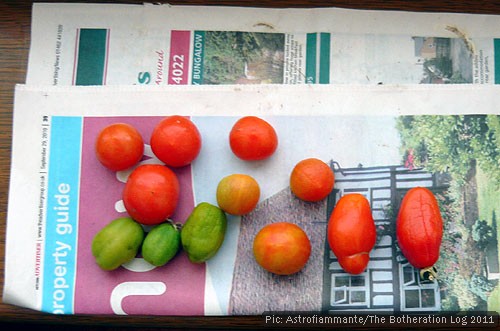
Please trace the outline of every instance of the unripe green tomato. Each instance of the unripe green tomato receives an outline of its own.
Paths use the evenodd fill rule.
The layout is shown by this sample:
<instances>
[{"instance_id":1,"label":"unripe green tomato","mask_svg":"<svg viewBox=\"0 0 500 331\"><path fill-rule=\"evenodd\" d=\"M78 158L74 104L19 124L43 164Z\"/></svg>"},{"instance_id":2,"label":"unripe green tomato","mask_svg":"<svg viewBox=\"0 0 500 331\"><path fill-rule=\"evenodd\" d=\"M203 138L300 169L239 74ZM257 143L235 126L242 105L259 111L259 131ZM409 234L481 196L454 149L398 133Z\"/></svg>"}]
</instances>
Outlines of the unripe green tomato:
<instances>
[{"instance_id":1,"label":"unripe green tomato","mask_svg":"<svg viewBox=\"0 0 500 331\"><path fill-rule=\"evenodd\" d=\"M113 220L103 228L94 236L91 247L92 253L95 258L97 264L104 270L114 270L124 263L128 262L136 256L144 238L144 232L142 226L129 217L124 217Z\"/></svg>"},{"instance_id":2,"label":"unripe green tomato","mask_svg":"<svg viewBox=\"0 0 500 331\"><path fill-rule=\"evenodd\" d=\"M225 235L227 224L226 214L218 207L208 203L202 202L196 206L181 229L181 239L182 245L190 261L194 263L201 263L206 261L216 254L223 242Z\"/></svg>"},{"instance_id":3,"label":"unripe green tomato","mask_svg":"<svg viewBox=\"0 0 500 331\"><path fill-rule=\"evenodd\" d=\"M175 256L179 250L181 245L180 233L172 223L168 222L156 226L147 234L142 245L142 255L145 260L155 266L163 266Z\"/></svg>"}]
</instances>

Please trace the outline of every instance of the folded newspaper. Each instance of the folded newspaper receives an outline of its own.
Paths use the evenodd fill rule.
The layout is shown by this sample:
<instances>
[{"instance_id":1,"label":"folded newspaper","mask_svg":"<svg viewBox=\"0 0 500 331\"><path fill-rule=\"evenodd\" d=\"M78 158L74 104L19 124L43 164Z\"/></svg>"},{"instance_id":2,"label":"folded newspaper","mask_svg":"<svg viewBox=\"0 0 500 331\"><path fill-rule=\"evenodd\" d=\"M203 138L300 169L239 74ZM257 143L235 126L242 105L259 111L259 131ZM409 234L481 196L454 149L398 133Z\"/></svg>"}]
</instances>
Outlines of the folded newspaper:
<instances>
[{"instance_id":1,"label":"folded newspaper","mask_svg":"<svg viewBox=\"0 0 500 331\"><path fill-rule=\"evenodd\" d=\"M53 85L121 85L142 84L147 85L244 84L277 83L293 84L356 83L360 84L453 83L494 84L500 82L500 19L493 15L425 14L421 13L349 10L334 8L300 9L266 9L250 8L149 5L121 5L35 4L33 8L32 37L27 83Z\"/></svg>"},{"instance_id":2,"label":"folded newspaper","mask_svg":"<svg viewBox=\"0 0 500 331\"><path fill-rule=\"evenodd\" d=\"M498 204L500 193L500 119L498 86L454 85L374 85L270 85L176 86L34 87L20 84L16 90L14 117L12 167L8 213L4 302L52 313L77 314L228 315L242 315L289 311L328 312L410 312L435 312L453 310L499 310ZM203 264L191 264L183 251L163 267L153 267L139 256L113 271L104 271L97 266L90 249L92 238L110 220L125 215L121 193L129 172L112 172L101 166L95 156L94 145L98 130L113 122L129 122L139 130L148 146L152 128L162 118L172 114L188 115L199 129L202 137L202 151L192 165L176 169L183 194L173 219L182 224L195 205L201 202L216 204L215 193L219 180L232 172L252 175L261 184L261 197L256 209L243 217L229 216L226 239L216 256ZM444 220L444 236L438 263L438 280L425 282L400 252L395 233L395 218L401 198L408 189L416 186L430 187L438 198ZM359 192L369 198L377 229L377 242L366 270L357 276L345 273L325 242L327 222L333 205L343 194ZM262 269L254 260L251 247L255 234L263 225L280 221L292 222L304 229L312 242L312 254L304 269L292 276L276 276ZM229 147L228 134L236 119L249 114L263 117L276 128L279 143L276 153L265 161L246 162L236 158ZM317 157L331 165L336 175L335 188L328 198L318 203L304 203L290 192L289 177L294 164L307 157ZM142 163L160 163L147 147Z\"/></svg>"}]
</instances>

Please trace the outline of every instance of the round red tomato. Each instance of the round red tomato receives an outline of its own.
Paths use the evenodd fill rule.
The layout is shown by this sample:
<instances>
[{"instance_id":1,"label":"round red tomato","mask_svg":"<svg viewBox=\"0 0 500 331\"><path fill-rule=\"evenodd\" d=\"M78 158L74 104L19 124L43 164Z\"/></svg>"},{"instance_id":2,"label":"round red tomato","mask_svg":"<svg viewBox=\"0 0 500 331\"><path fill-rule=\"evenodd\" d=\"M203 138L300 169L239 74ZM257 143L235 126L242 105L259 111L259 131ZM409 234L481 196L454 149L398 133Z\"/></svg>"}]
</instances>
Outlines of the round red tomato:
<instances>
[{"instance_id":1,"label":"round red tomato","mask_svg":"<svg viewBox=\"0 0 500 331\"><path fill-rule=\"evenodd\" d=\"M322 200L328 196L334 187L335 177L333 170L324 162L315 158L307 158L297 163L293 169L290 178L290 189L298 198L305 201L316 202Z\"/></svg>"},{"instance_id":2,"label":"round red tomato","mask_svg":"<svg viewBox=\"0 0 500 331\"><path fill-rule=\"evenodd\" d=\"M105 167L114 171L121 171L132 167L140 161L144 152L144 144L141 134L132 126L125 123L116 123L108 126L101 130L97 137L95 145L95 150L97 158Z\"/></svg>"},{"instance_id":3,"label":"round red tomato","mask_svg":"<svg viewBox=\"0 0 500 331\"><path fill-rule=\"evenodd\" d=\"M266 270L277 275L289 275L299 272L307 263L311 253L311 244L307 235L298 225L287 222L278 222L266 225L258 232L254 239L253 246L253 250L254 256L258 264Z\"/></svg>"},{"instance_id":4,"label":"round red tomato","mask_svg":"<svg viewBox=\"0 0 500 331\"><path fill-rule=\"evenodd\" d=\"M153 153L163 162L167 165L173 167L181 167L190 164L198 155L201 149L202 142L200 133L194 123L186 117L175 115L165 118L157 124L151 136L150 143Z\"/></svg>"},{"instance_id":5,"label":"round red tomato","mask_svg":"<svg viewBox=\"0 0 500 331\"><path fill-rule=\"evenodd\" d=\"M230 147L234 154L241 159L248 161L262 160L271 156L277 148L278 144L278 138L275 130L269 123L259 117L251 116L246 116L238 120L233 126L230 132L229 139Z\"/></svg>"},{"instance_id":6,"label":"round red tomato","mask_svg":"<svg viewBox=\"0 0 500 331\"><path fill-rule=\"evenodd\" d=\"M133 219L142 224L148 225L152 225L161 223L168 219L175 211L179 197L179 183L177 177L174 172L164 165L154 164L146 164L138 167L131 173L126 183L123 193L123 200L126 210Z\"/></svg>"}]
</instances>

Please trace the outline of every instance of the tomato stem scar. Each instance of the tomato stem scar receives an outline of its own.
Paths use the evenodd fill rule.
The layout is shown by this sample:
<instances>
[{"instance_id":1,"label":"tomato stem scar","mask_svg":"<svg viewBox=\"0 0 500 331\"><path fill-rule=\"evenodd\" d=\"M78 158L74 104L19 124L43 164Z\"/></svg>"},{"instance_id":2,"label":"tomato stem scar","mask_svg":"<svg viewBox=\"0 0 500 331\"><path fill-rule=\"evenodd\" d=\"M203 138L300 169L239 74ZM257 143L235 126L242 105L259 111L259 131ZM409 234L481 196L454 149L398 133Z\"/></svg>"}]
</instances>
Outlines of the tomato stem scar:
<instances>
[{"instance_id":1,"label":"tomato stem scar","mask_svg":"<svg viewBox=\"0 0 500 331\"><path fill-rule=\"evenodd\" d=\"M437 279L437 269L433 266L431 266L420 270L420 275L422 279L426 280L433 281Z\"/></svg>"}]
</instances>

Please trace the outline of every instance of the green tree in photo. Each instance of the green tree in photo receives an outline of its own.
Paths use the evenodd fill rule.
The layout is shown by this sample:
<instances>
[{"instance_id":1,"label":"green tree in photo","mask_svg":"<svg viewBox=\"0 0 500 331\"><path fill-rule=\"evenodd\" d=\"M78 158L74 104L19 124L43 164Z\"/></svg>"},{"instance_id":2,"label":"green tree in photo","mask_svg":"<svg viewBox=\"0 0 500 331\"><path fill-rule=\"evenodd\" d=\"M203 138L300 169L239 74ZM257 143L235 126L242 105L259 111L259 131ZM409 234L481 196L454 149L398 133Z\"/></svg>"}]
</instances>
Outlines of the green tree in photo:
<instances>
[{"instance_id":1,"label":"green tree in photo","mask_svg":"<svg viewBox=\"0 0 500 331\"><path fill-rule=\"evenodd\" d=\"M472 236L473 240L477 243L480 248L485 248L493 238L493 230L491 226L487 224L488 223L484 220L477 220L472 227Z\"/></svg>"},{"instance_id":2,"label":"green tree in photo","mask_svg":"<svg viewBox=\"0 0 500 331\"><path fill-rule=\"evenodd\" d=\"M482 169L491 173L492 179L500 185L500 163L499 134L497 125L499 115L459 115L447 116L425 115L423 116L403 116L398 118L397 127L401 136L404 150L412 149L416 155L416 159L419 165L432 172L448 172L458 181L464 181L470 168L477 162Z\"/></svg>"},{"instance_id":3,"label":"green tree in photo","mask_svg":"<svg viewBox=\"0 0 500 331\"><path fill-rule=\"evenodd\" d=\"M471 278L469 285L471 292L475 294L483 300L487 301L489 293L494 289L494 287L485 276L476 274L474 274Z\"/></svg>"},{"instance_id":4,"label":"green tree in photo","mask_svg":"<svg viewBox=\"0 0 500 331\"><path fill-rule=\"evenodd\" d=\"M460 310L487 309L495 285L488 280L486 264L487 250L498 246L495 217L490 218L491 212L478 216L478 192L484 191L485 182L494 193L500 188L500 115L458 115L448 116L426 115L424 116L402 116L397 119L397 128L400 134L402 145L401 154L404 162L411 154L414 167L421 168L434 173L447 173L451 178L444 200L440 200L440 206L444 222L443 241L437 267L443 271L439 279L444 292L443 309L451 308ZM487 174L487 178L477 181L477 173ZM488 198L486 201L490 204L497 204L497 200Z\"/></svg>"},{"instance_id":5,"label":"green tree in photo","mask_svg":"<svg viewBox=\"0 0 500 331\"><path fill-rule=\"evenodd\" d=\"M448 78L452 76L453 72L451 59L447 57L438 57L434 58L425 60L423 65L425 73L432 77L439 78Z\"/></svg>"},{"instance_id":6,"label":"green tree in photo","mask_svg":"<svg viewBox=\"0 0 500 331\"><path fill-rule=\"evenodd\" d=\"M269 52L273 52L284 49L284 34L272 33L254 33L234 31L207 31L205 35L204 76L204 84L222 84L233 83L238 78L244 75L245 63L257 60L263 56L265 49Z\"/></svg>"}]
</instances>

